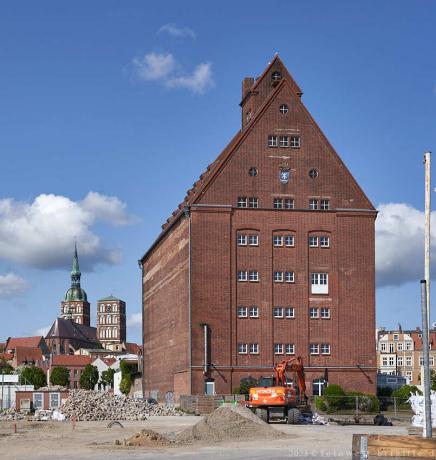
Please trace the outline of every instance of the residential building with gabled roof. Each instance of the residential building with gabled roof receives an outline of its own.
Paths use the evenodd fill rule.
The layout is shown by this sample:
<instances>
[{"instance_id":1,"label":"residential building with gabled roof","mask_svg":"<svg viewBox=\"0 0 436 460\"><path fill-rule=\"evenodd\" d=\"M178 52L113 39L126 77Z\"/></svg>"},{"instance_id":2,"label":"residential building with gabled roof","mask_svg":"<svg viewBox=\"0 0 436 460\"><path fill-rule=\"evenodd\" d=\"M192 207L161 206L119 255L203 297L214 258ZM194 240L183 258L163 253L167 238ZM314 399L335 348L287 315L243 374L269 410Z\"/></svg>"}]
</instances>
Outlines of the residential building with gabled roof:
<instances>
[{"instance_id":1,"label":"residential building with gabled roof","mask_svg":"<svg viewBox=\"0 0 436 460\"><path fill-rule=\"evenodd\" d=\"M374 222L378 213L301 101L302 91L277 55L258 79L244 78L241 106L242 127L223 151L201 176L163 226L161 234L142 257L144 390L174 391L178 394L231 393L243 378L271 375L274 363L299 355L303 357L309 394L321 382L336 383L348 389L374 392L376 383L375 320Z\"/></svg>"}]
</instances>

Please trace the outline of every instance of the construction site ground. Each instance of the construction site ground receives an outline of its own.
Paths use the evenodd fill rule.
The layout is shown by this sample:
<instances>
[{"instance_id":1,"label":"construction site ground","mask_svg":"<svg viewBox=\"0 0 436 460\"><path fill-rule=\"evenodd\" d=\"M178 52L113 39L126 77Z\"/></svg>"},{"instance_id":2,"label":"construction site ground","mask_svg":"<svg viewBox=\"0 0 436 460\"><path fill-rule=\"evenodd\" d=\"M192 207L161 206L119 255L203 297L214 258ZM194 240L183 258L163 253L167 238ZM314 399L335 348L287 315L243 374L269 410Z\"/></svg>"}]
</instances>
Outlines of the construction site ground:
<instances>
[{"instance_id":1,"label":"construction site ground","mask_svg":"<svg viewBox=\"0 0 436 460\"><path fill-rule=\"evenodd\" d=\"M144 429L151 429L172 439L183 430L199 422L202 417L190 416L152 416L149 420L140 422L132 421L122 422L124 429L116 426L108 428L108 422L77 422L74 430L71 422L39 422L17 421L17 433L14 433L14 422L6 421L0 422L0 446L1 458L6 460L24 460L35 459L39 460L58 459L96 460L129 459L252 459L291 459L296 458L351 459L352 433L394 434L407 435L409 424L403 423L398 426L342 426L331 424L327 426L317 425L288 425L277 422L270 425L286 434L278 439L252 439L248 441L237 441L213 443L198 443L172 447L131 447L115 444L115 440L123 440Z\"/></svg>"}]
</instances>

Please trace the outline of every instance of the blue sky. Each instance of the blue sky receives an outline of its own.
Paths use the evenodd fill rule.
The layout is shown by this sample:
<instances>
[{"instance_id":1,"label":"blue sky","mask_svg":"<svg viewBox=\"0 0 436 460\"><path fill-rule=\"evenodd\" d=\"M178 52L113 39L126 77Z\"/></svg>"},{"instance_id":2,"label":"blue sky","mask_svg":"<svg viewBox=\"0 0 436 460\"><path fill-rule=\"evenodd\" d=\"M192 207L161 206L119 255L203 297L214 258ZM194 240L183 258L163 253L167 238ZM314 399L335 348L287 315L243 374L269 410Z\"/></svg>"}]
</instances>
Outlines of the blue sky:
<instances>
[{"instance_id":1,"label":"blue sky","mask_svg":"<svg viewBox=\"0 0 436 460\"><path fill-rule=\"evenodd\" d=\"M0 11L0 307L0 337L31 334L50 325L58 313L59 304L68 286L74 237L78 239L83 285L95 311L96 300L112 293L128 302L129 340L140 341L140 272L136 262L160 232L160 227L205 167L214 159L240 127L239 105L242 77L259 75L277 51L304 92L303 101L374 204L382 211L378 223L378 266L377 321L378 325L412 327L419 325L419 280L422 276L423 152L436 146L436 42L434 35L436 4L430 1L278 1L254 2L163 1L153 4L139 1L3 2Z\"/></svg>"}]
</instances>

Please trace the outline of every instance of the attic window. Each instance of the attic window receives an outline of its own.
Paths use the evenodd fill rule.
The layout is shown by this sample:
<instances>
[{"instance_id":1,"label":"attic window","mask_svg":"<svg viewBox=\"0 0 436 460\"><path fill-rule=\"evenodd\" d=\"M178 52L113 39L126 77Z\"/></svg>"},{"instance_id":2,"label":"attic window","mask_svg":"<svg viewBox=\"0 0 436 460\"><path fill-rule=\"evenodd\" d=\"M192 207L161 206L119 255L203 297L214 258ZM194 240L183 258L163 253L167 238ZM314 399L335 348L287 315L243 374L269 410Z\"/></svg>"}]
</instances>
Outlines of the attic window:
<instances>
[{"instance_id":1,"label":"attic window","mask_svg":"<svg viewBox=\"0 0 436 460\"><path fill-rule=\"evenodd\" d=\"M271 78L272 78L272 82L276 82L280 81L282 77L280 72L276 71L274 73L273 71Z\"/></svg>"},{"instance_id":2,"label":"attic window","mask_svg":"<svg viewBox=\"0 0 436 460\"><path fill-rule=\"evenodd\" d=\"M282 114L284 114L288 113L288 106L286 104L282 104L279 109Z\"/></svg>"},{"instance_id":3,"label":"attic window","mask_svg":"<svg viewBox=\"0 0 436 460\"><path fill-rule=\"evenodd\" d=\"M253 177L257 176L258 172L257 168L253 167L252 166L249 170L249 174L252 178Z\"/></svg>"},{"instance_id":4,"label":"attic window","mask_svg":"<svg viewBox=\"0 0 436 460\"><path fill-rule=\"evenodd\" d=\"M316 169L311 169L309 172L309 177L312 179L314 179L318 177L319 173Z\"/></svg>"}]
</instances>

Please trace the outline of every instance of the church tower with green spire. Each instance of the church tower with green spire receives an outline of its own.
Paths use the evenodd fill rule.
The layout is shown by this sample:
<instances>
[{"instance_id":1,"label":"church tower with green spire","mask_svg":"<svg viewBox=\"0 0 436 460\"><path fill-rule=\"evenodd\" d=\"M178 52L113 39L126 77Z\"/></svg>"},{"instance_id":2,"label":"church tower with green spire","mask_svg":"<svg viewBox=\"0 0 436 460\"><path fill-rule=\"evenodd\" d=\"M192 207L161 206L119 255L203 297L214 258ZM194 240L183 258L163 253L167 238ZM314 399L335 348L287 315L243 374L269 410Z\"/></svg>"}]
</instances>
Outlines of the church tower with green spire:
<instances>
[{"instance_id":1,"label":"church tower with green spire","mask_svg":"<svg viewBox=\"0 0 436 460\"><path fill-rule=\"evenodd\" d=\"M61 303L61 317L71 320L79 324L90 326L90 305L87 300L87 295L80 283L81 277L77 250L77 246L75 243L75 247L71 275L71 287L66 292L64 300Z\"/></svg>"}]
</instances>

